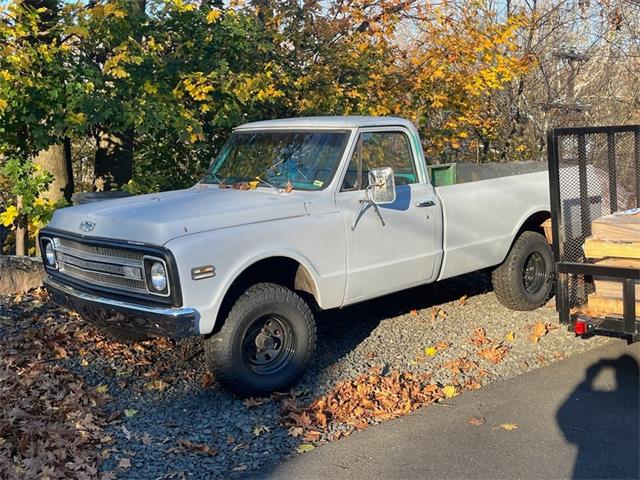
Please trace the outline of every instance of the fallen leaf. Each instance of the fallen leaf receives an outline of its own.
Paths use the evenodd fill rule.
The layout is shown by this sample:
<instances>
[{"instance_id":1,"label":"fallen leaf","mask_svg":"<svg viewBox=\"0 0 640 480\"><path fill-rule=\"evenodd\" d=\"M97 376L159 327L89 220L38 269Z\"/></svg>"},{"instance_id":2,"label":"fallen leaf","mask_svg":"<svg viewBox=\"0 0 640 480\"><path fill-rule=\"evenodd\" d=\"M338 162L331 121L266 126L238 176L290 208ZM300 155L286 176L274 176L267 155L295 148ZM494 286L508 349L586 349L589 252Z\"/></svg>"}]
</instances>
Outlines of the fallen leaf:
<instances>
[{"instance_id":1,"label":"fallen leaf","mask_svg":"<svg viewBox=\"0 0 640 480\"><path fill-rule=\"evenodd\" d=\"M209 372L207 372L203 374L201 382L203 388L208 388L213 382L213 375Z\"/></svg>"},{"instance_id":2,"label":"fallen leaf","mask_svg":"<svg viewBox=\"0 0 640 480\"><path fill-rule=\"evenodd\" d=\"M156 380L149 382L145 383L144 388L149 391L155 390L162 391L169 387L169 384L162 380Z\"/></svg>"},{"instance_id":3,"label":"fallen leaf","mask_svg":"<svg viewBox=\"0 0 640 480\"><path fill-rule=\"evenodd\" d=\"M478 355L486 360L496 364L500 363L504 358L505 355L509 352L510 348L509 346L500 344L501 345L492 345L488 347L479 350Z\"/></svg>"},{"instance_id":4,"label":"fallen leaf","mask_svg":"<svg viewBox=\"0 0 640 480\"><path fill-rule=\"evenodd\" d=\"M214 456L218 454L218 450L206 444L200 443L195 443L187 439L178 439L175 444L182 449L204 454L211 456Z\"/></svg>"},{"instance_id":5,"label":"fallen leaf","mask_svg":"<svg viewBox=\"0 0 640 480\"><path fill-rule=\"evenodd\" d=\"M233 471L240 472L247 470L248 466L246 464L242 464L242 465L237 466L232 469Z\"/></svg>"},{"instance_id":6,"label":"fallen leaf","mask_svg":"<svg viewBox=\"0 0 640 480\"><path fill-rule=\"evenodd\" d=\"M475 426L479 426L485 423L485 419L481 417L472 417L468 419L468 423Z\"/></svg>"},{"instance_id":7,"label":"fallen leaf","mask_svg":"<svg viewBox=\"0 0 640 480\"><path fill-rule=\"evenodd\" d=\"M124 412L125 416L128 418L135 416L138 412L138 410L134 409L125 409Z\"/></svg>"},{"instance_id":8,"label":"fallen leaf","mask_svg":"<svg viewBox=\"0 0 640 480\"><path fill-rule=\"evenodd\" d=\"M512 342L514 342L515 338L515 334L513 331L509 331L504 337L505 341Z\"/></svg>"},{"instance_id":9,"label":"fallen leaf","mask_svg":"<svg viewBox=\"0 0 640 480\"><path fill-rule=\"evenodd\" d=\"M444 341L441 341L437 343L436 342L435 347L440 351L442 351L448 349L450 344Z\"/></svg>"},{"instance_id":10,"label":"fallen leaf","mask_svg":"<svg viewBox=\"0 0 640 480\"><path fill-rule=\"evenodd\" d=\"M100 384L102 385L97 386L95 390L98 393L103 394L107 393L108 389L108 386L104 384Z\"/></svg>"},{"instance_id":11,"label":"fallen leaf","mask_svg":"<svg viewBox=\"0 0 640 480\"><path fill-rule=\"evenodd\" d=\"M80 365L84 367L87 367L89 364L89 362L85 359L84 358L80 361Z\"/></svg>"},{"instance_id":12,"label":"fallen leaf","mask_svg":"<svg viewBox=\"0 0 640 480\"><path fill-rule=\"evenodd\" d=\"M290 180L288 180L284 188L284 192L287 193L289 193L294 190L294 187Z\"/></svg>"},{"instance_id":13,"label":"fallen leaf","mask_svg":"<svg viewBox=\"0 0 640 480\"><path fill-rule=\"evenodd\" d=\"M229 445L234 444L236 440L235 439L232 435L227 435L226 439L226 443Z\"/></svg>"},{"instance_id":14,"label":"fallen leaf","mask_svg":"<svg viewBox=\"0 0 640 480\"><path fill-rule=\"evenodd\" d=\"M244 406L248 408L251 408L262 405L267 401L265 399L259 398L249 397L251 398L246 398L243 402Z\"/></svg>"},{"instance_id":15,"label":"fallen leaf","mask_svg":"<svg viewBox=\"0 0 640 480\"><path fill-rule=\"evenodd\" d=\"M302 444L297 447L297 453L301 454L304 453L312 451L316 447L312 444L306 443L304 444Z\"/></svg>"},{"instance_id":16,"label":"fallen leaf","mask_svg":"<svg viewBox=\"0 0 640 480\"><path fill-rule=\"evenodd\" d=\"M416 309L412 309L410 312L410 315L417 318L418 314Z\"/></svg>"},{"instance_id":17,"label":"fallen leaf","mask_svg":"<svg viewBox=\"0 0 640 480\"><path fill-rule=\"evenodd\" d=\"M468 299L467 295L463 295L458 301L459 305L463 306L467 304L468 303Z\"/></svg>"},{"instance_id":18,"label":"fallen leaf","mask_svg":"<svg viewBox=\"0 0 640 480\"><path fill-rule=\"evenodd\" d=\"M442 391L446 398L452 398L457 395L456 387L452 385L448 385L444 387L443 386Z\"/></svg>"},{"instance_id":19,"label":"fallen leaf","mask_svg":"<svg viewBox=\"0 0 640 480\"><path fill-rule=\"evenodd\" d=\"M479 346L486 345L484 344L490 343L490 341L486 336L486 330L482 327L476 327L474 331L474 333L470 339L470 340L474 345Z\"/></svg>"},{"instance_id":20,"label":"fallen leaf","mask_svg":"<svg viewBox=\"0 0 640 480\"><path fill-rule=\"evenodd\" d=\"M254 426L253 433L255 437L259 436L264 433L268 433L270 431L269 427L268 427L264 425L259 425L255 427Z\"/></svg>"},{"instance_id":21,"label":"fallen leaf","mask_svg":"<svg viewBox=\"0 0 640 480\"><path fill-rule=\"evenodd\" d=\"M426 355L430 357L434 357L437 353L438 352L437 348L433 347L428 347L424 349L425 355Z\"/></svg>"},{"instance_id":22,"label":"fallen leaf","mask_svg":"<svg viewBox=\"0 0 640 480\"><path fill-rule=\"evenodd\" d=\"M303 427L293 426L288 429L288 435L292 436L292 437L296 438L302 435L304 431Z\"/></svg>"},{"instance_id":23,"label":"fallen leaf","mask_svg":"<svg viewBox=\"0 0 640 480\"><path fill-rule=\"evenodd\" d=\"M121 429L123 433L124 434L126 439L129 440L131 439L131 432L123 425L121 425Z\"/></svg>"},{"instance_id":24,"label":"fallen leaf","mask_svg":"<svg viewBox=\"0 0 640 480\"><path fill-rule=\"evenodd\" d=\"M303 440L306 442L315 442L319 440L321 436L321 432L315 430L311 430L304 435Z\"/></svg>"},{"instance_id":25,"label":"fallen leaf","mask_svg":"<svg viewBox=\"0 0 640 480\"><path fill-rule=\"evenodd\" d=\"M141 442L145 445L150 445L152 442L152 438L149 433L145 432L142 437L141 440Z\"/></svg>"},{"instance_id":26,"label":"fallen leaf","mask_svg":"<svg viewBox=\"0 0 640 480\"><path fill-rule=\"evenodd\" d=\"M513 430L518 429L518 425L513 423L502 423L504 424L500 424L499 427L494 428L494 430L497 429L503 429L508 431L512 431Z\"/></svg>"},{"instance_id":27,"label":"fallen leaf","mask_svg":"<svg viewBox=\"0 0 640 480\"><path fill-rule=\"evenodd\" d=\"M129 469L131 466L131 462L129 458L121 458L118 463L118 468L123 469Z\"/></svg>"},{"instance_id":28,"label":"fallen leaf","mask_svg":"<svg viewBox=\"0 0 640 480\"><path fill-rule=\"evenodd\" d=\"M64 348L60 346L56 346L54 349L55 354L57 359L64 359L68 358L67 352Z\"/></svg>"},{"instance_id":29,"label":"fallen leaf","mask_svg":"<svg viewBox=\"0 0 640 480\"><path fill-rule=\"evenodd\" d=\"M528 336L530 342L535 344L539 342L540 338L546 335L549 330L547 324L543 322L538 322L531 327L531 332Z\"/></svg>"}]
</instances>

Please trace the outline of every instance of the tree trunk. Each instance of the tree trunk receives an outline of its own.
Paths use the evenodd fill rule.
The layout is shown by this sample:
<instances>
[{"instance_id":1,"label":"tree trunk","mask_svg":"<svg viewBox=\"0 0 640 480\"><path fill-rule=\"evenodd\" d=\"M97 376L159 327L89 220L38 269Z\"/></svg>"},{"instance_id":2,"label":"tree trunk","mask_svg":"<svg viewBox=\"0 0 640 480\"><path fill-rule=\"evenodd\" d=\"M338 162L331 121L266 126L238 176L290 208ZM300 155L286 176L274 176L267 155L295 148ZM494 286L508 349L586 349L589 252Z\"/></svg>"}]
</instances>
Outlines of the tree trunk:
<instances>
[{"instance_id":1,"label":"tree trunk","mask_svg":"<svg viewBox=\"0 0 640 480\"><path fill-rule=\"evenodd\" d=\"M95 158L95 183L98 190L102 189L106 191L120 188L132 178L134 141L134 130L133 125L119 132L109 131L108 126L97 132L95 136L97 147ZM130 18L133 21L137 21L142 25L146 19L146 0L134 0ZM138 41L142 41L142 30L135 30L134 38Z\"/></svg>"},{"instance_id":2,"label":"tree trunk","mask_svg":"<svg viewBox=\"0 0 640 480\"><path fill-rule=\"evenodd\" d=\"M131 128L122 133L113 133L104 131L100 131L96 136L97 149L95 160L95 178L100 180L105 183L103 188L105 191L119 188L130 180L132 176L133 152L134 129Z\"/></svg>"},{"instance_id":3,"label":"tree trunk","mask_svg":"<svg viewBox=\"0 0 640 480\"><path fill-rule=\"evenodd\" d=\"M45 150L41 151L34 159L34 163L38 164L44 170L52 174L54 178L47 191L43 196L48 199L53 201L57 201L63 198L70 202L74 190L72 166L71 161L70 140L66 138L63 144L54 145Z\"/></svg>"},{"instance_id":4,"label":"tree trunk","mask_svg":"<svg viewBox=\"0 0 640 480\"><path fill-rule=\"evenodd\" d=\"M22 214L18 220L15 232L15 245L16 255L28 255L28 218ZM16 202L18 210L20 210L22 206L22 198L18 197Z\"/></svg>"}]
</instances>

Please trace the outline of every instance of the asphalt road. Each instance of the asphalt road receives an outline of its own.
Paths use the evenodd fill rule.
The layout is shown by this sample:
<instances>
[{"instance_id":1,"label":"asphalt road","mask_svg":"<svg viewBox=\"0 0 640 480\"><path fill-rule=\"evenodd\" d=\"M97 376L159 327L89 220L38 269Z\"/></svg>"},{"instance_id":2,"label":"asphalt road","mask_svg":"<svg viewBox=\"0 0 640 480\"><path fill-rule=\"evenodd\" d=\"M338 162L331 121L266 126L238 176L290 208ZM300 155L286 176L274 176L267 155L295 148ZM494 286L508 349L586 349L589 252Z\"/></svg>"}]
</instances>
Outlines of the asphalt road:
<instances>
[{"instance_id":1,"label":"asphalt road","mask_svg":"<svg viewBox=\"0 0 640 480\"><path fill-rule=\"evenodd\" d=\"M270 465L256 473L258 478L303 479L454 478L536 478L640 478L640 396L640 343L628 347L624 341L617 340L610 344L513 379L494 383L474 392L468 392L450 401L453 406L429 406L401 419L390 421L301 455L283 463ZM472 417L481 417L486 422L477 426L467 422ZM501 424L516 424L518 429L505 430Z\"/></svg>"}]
</instances>

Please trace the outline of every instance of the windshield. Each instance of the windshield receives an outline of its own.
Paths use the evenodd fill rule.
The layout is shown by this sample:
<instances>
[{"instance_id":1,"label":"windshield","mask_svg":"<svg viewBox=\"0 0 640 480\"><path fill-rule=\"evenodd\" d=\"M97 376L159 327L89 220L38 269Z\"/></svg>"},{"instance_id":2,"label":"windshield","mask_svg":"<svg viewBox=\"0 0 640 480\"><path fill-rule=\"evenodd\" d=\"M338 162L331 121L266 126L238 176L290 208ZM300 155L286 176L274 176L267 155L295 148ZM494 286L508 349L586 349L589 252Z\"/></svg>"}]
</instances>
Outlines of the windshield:
<instances>
[{"instance_id":1,"label":"windshield","mask_svg":"<svg viewBox=\"0 0 640 480\"><path fill-rule=\"evenodd\" d=\"M292 187L301 190L320 190L329 184L337 168L349 137L349 131L319 131L260 131L234 132L230 139L209 169L202 183L223 183L228 186L246 182L253 182L257 181L280 188Z\"/></svg>"}]
</instances>

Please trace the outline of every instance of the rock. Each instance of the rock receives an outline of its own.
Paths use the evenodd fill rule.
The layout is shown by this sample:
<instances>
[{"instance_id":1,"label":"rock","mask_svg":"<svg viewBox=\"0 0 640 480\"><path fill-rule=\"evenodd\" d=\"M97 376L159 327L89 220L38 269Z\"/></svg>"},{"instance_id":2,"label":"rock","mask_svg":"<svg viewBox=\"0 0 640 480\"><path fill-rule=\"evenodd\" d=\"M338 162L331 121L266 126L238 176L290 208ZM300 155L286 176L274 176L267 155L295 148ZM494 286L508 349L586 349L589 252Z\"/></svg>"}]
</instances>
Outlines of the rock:
<instances>
[{"instance_id":1,"label":"rock","mask_svg":"<svg viewBox=\"0 0 640 480\"><path fill-rule=\"evenodd\" d=\"M45 275L41 260L39 258L22 256L0 256L0 295L10 295L22 291L26 291L41 286Z\"/></svg>"}]
</instances>

